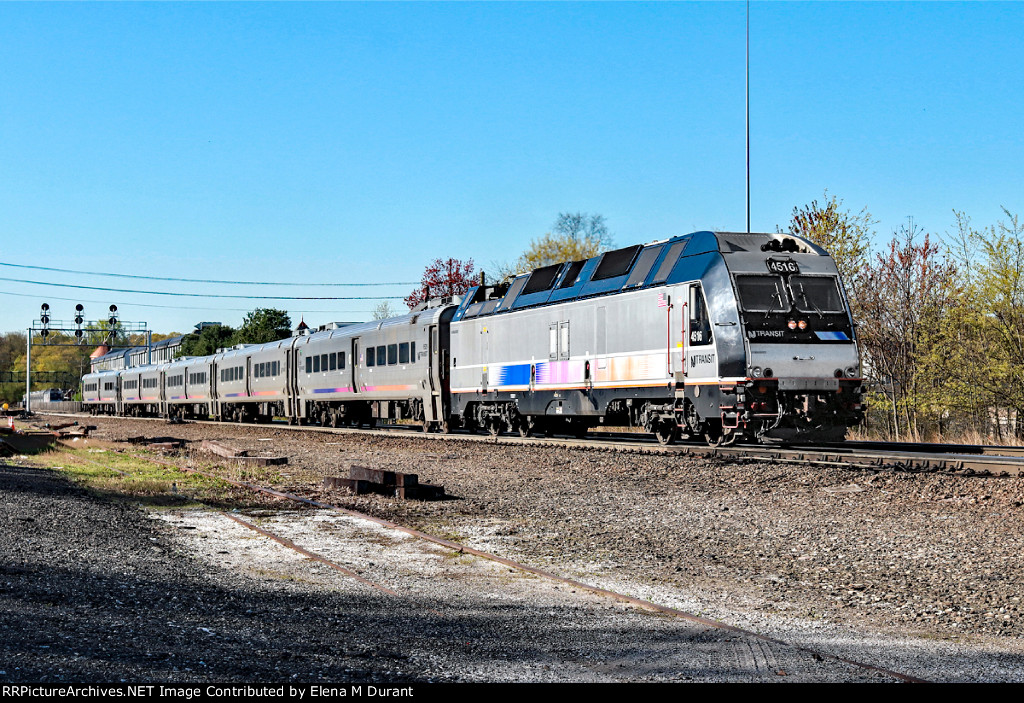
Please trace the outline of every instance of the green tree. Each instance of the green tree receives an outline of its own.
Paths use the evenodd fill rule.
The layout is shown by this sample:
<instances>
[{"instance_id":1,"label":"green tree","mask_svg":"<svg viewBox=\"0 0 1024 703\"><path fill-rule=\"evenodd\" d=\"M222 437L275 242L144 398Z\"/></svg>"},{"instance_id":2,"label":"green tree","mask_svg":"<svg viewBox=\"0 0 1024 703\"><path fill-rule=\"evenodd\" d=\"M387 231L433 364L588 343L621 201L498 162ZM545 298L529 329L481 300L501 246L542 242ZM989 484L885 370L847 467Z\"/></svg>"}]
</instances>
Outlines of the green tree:
<instances>
[{"instance_id":1,"label":"green tree","mask_svg":"<svg viewBox=\"0 0 1024 703\"><path fill-rule=\"evenodd\" d=\"M816 199L808 205L794 207L787 231L805 238L824 248L834 259L856 313L857 303L865 269L869 263L871 239L874 233L872 227L877 224L865 207L858 214L843 208L843 201L833 196L829 197L826 189L821 205ZM784 231L777 226L778 233Z\"/></svg>"},{"instance_id":2,"label":"green tree","mask_svg":"<svg viewBox=\"0 0 1024 703\"><path fill-rule=\"evenodd\" d=\"M964 296L969 306L961 325L965 335L960 345L950 350L962 357L961 367L971 371L958 377L957 394L963 401L964 407L973 413L978 431L1004 441L1007 433L1024 439L1024 226L1018 217L1004 208L1006 219L986 228L974 229L965 213L955 212L957 223L953 249L965 273Z\"/></svg>"},{"instance_id":3,"label":"green tree","mask_svg":"<svg viewBox=\"0 0 1024 703\"><path fill-rule=\"evenodd\" d=\"M285 311L269 308L259 308L245 315L242 326L238 329L233 340L233 344L262 344L286 338L291 336L291 321L289 315Z\"/></svg>"},{"instance_id":4,"label":"green tree","mask_svg":"<svg viewBox=\"0 0 1024 703\"><path fill-rule=\"evenodd\" d=\"M876 413L881 408L892 435L898 439L922 436L930 432L941 431L953 406L952 399L946 391L951 370L947 352L959 299L959 280L956 266L927 233L922 237L916 229L902 228L889 243L888 250L875 256L865 269L860 296L860 321L858 333L864 358L865 373L876 392L873 403Z\"/></svg>"},{"instance_id":5,"label":"green tree","mask_svg":"<svg viewBox=\"0 0 1024 703\"><path fill-rule=\"evenodd\" d=\"M205 327L197 333L193 333L185 337L177 353L177 357L192 356L206 356L216 353L217 349L231 347L237 331L228 325L214 325Z\"/></svg>"},{"instance_id":6,"label":"green tree","mask_svg":"<svg viewBox=\"0 0 1024 703\"><path fill-rule=\"evenodd\" d=\"M612 248L613 239L608 229L604 216L578 213L560 213L552 227L551 231L532 241L529 247L511 267L501 267L500 274L521 273L545 266L566 261L575 261L591 258Z\"/></svg>"}]
</instances>

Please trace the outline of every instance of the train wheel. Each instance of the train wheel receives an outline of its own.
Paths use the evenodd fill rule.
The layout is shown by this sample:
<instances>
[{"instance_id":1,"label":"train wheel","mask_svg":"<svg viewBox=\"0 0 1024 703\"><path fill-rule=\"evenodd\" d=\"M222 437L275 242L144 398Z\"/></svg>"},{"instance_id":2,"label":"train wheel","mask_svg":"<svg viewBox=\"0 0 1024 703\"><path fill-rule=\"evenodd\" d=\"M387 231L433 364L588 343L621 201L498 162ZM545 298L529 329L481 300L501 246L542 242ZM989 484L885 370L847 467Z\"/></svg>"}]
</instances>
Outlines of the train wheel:
<instances>
[{"instance_id":1,"label":"train wheel","mask_svg":"<svg viewBox=\"0 0 1024 703\"><path fill-rule=\"evenodd\" d=\"M422 430L425 435L431 432L433 428L433 423L424 419L422 422Z\"/></svg>"},{"instance_id":2,"label":"train wheel","mask_svg":"<svg viewBox=\"0 0 1024 703\"><path fill-rule=\"evenodd\" d=\"M678 437L678 430L671 423L662 421L658 423L654 430L654 434L660 445L670 445L675 443Z\"/></svg>"},{"instance_id":3,"label":"train wheel","mask_svg":"<svg viewBox=\"0 0 1024 703\"><path fill-rule=\"evenodd\" d=\"M724 447L734 445L740 435L733 429L723 429L720 424L709 422L705 434L705 440L709 446L716 447Z\"/></svg>"},{"instance_id":4,"label":"train wheel","mask_svg":"<svg viewBox=\"0 0 1024 703\"><path fill-rule=\"evenodd\" d=\"M500 420L494 418L489 421L487 425L488 430L490 435L495 436L499 435L502 428L502 424Z\"/></svg>"},{"instance_id":5,"label":"train wheel","mask_svg":"<svg viewBox=\"0 0 1024 703\"><path fill-rule=\"evenodd\" d=\"M532 417L526 416L528 417L521 417L518 422L517 430L520 436L525 438L533 436L536 424Z\"/></svg>"},{"instance_id":6,"label":"train wheel","mask_svg":"<svg viewBox=\"0 0 1024 703\"><path fill-rule=\"evenodd\" d=\"M439 422L438 427L439 431L444 434L450 434L452 430L449 420L443 420Z\"/></svg>"},{"instance_id":7,"label":"train wheel","mask_svg":"<svg viewBox=\"0 0 1024 703\"><path fill-rule=\"evenodd\" d=\"M716 447L721 446L723 439L723 435L720 423L709 421L705 423L704 439L709 446Z\"/></svg>"}]
</instances>

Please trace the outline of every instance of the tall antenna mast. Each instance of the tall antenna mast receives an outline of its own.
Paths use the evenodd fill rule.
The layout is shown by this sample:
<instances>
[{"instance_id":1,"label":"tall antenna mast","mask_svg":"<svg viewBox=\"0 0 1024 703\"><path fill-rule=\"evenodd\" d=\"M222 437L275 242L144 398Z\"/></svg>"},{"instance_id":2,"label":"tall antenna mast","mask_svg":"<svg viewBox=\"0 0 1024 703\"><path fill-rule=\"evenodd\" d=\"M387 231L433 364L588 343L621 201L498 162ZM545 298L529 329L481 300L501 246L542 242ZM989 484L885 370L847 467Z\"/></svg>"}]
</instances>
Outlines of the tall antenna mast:
<instances>
[{"instance_id":1,"label":"tall antenna mast","mask_svg":"<svg viewBox=\"0 0 1024 703\"><path fill-rule=\"evenodd\" d=\"M749 94L750 83L749 76L749 68L750 64L749 57L749 10L750 4L748 0L746 2L746 226L747 234L751 233L750 216L751 209L750 206L750 117Z\"/></svg>"}]
</instances>

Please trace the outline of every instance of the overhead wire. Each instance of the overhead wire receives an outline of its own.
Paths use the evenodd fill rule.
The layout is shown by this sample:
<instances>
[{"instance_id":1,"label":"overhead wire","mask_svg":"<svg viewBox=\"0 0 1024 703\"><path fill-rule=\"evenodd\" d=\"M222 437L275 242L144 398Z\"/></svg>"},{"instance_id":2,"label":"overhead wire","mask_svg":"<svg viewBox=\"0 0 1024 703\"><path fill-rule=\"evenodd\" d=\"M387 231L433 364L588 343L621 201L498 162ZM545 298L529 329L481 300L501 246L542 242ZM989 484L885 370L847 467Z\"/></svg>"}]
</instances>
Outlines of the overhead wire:
<instances>
[{"instance_id":1,"label":"overhead wire","mask_svg":"<svg viewBox=\"0 0 1024 703\"><path fill-rule=\"evenodd\" d=\"M170 292L112 288L37 281L0 277L0 281L4 281L27 284L78 289L146 295L232 299L255 300L404 300L405 296L262 296L204 293Z\"/></svg>"},{"instance_id":2,"label":"overhead wire","mask_svg":"<svg viewBox=\"0 0 1024 703\"><path fill-rule=\"evenodd\" d=\"M279 286L332 287L364 287L406 285L419 285L419 281L411 281L356 283L337 283L279 282L257 281L238 281L151 276L144 275L76 270L4 262L0 262L0 266L56 272L86 275L161 281L216 284L225 285L256 285Z\"/></svg>"},{"instance_id":3,"label":"overhead wire","mask_svg":"<svg viewBox=\"0 0 1024 703\"><path fill-rule=\"evenodd\" d=\"M204 307L198 306L172 305L164 305L152 303L142 303L132 302L126 304L135 307L184 310L235 312L251 312L250 308ZM373 310L291 310L288 312L303 314L368 314ZM46 295L46 300L57 300L82 303L105 305L111 301L91 300ZM18 293L0 290L0 295L4 295L39 299L39 294Z\"/></svg>"}]
</instances>

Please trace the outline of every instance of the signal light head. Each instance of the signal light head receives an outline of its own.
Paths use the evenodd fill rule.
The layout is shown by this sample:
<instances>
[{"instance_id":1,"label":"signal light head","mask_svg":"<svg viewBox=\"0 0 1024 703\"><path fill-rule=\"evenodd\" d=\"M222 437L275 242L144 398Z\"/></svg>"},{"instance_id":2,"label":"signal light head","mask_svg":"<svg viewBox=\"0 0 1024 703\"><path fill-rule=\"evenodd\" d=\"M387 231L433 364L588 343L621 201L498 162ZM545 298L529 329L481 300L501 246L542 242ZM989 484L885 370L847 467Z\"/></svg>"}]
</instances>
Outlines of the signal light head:
<instances>
[{"instance_id":1,"label":"signal light head","mask_svg":"<svg viewBox=\"0 0 1024 703\"><path fill-rule=\"evenodd\" d=\"M41 306L42 311L46 312L47 311L51 308L50 307L47 303L43 303Z\"/></svg>"},{"instance_id":2,"label":"signal light head","mask_svg":"<svg viewBox=\"0 0 1024 703\"><path fill-rule=\"evenodd\" d=\"M83 331L80 329L76 330L75 331L75 336L79 338L81 338L83 335Z\"/></svg>"},{"instance_id":3,"label":"signal light head","mask_svg":"<svg viewBox=\"0 0 1024 703\"><path fill-rule=\"evenodd\" d=\"M79 315L75 317L75 323L79 325L83 323L83 316Z\"/></svg>"},{"instance_id":4,"label":"signal light head","mask_svg":"<svg viewBox=\"0 0 1024 703\"><path fill-rule=\"evenodd\" d=\"M45 314L43 314L40 319L41 321L44 325L48 324L49 320L49 316Z\"/></svg>"},{"instance_id":5,"label":"signal light head","mask_svg":"<svg viewBox=\"0 0 1024 703\"><path fill-rule=\"evenodd\" d=\"M82 311L83 313L84 308L82 304L77 304L75 308L77 312L81 313Z\"/></svg>"},{"instance_id":6,"label":"signal light head","mask_svg":"<svg viewBox=\"0 0 1024 703\"><path fill-rule=\"evenodd\" d=\"M111 313L115 313L117 310L117 306L113 304L109 306L109 310Z\"/></svg>"}]
</instances>

